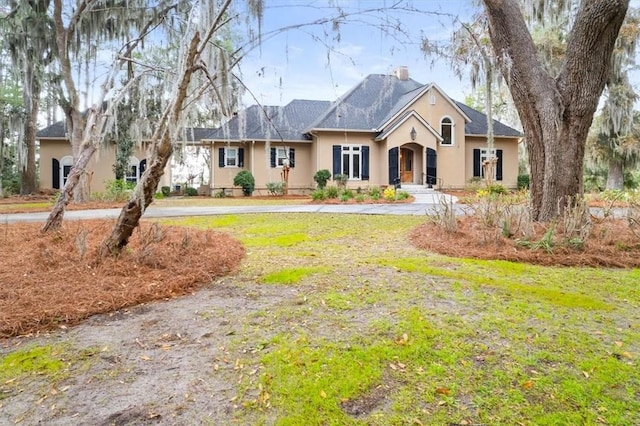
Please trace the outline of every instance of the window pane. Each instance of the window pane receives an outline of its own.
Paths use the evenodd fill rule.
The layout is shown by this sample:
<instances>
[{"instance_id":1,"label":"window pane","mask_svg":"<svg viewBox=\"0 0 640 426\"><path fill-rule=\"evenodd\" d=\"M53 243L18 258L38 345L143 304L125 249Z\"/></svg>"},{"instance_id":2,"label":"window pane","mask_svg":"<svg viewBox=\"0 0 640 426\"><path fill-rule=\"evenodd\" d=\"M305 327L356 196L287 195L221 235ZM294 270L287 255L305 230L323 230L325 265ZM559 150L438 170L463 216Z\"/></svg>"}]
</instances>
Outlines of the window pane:
<instances>
[{"instance_id":1,"label":"window pane","mask_svg":"<svg viewBox=\"0 0 640 426\"><path fill-rule=\"evenodd\" d=\"M352 178L357 179L361 178L360 177L360 157L359 153L354 153L352 159L353 157L353 173Z\"/></svg>"},{"instance_id":2,"label":"window pane","mask_svg":"<svg viewBox=\"0 0 640 426\"><path fill-rule=\"evenodd\" d=\"M443 122L441 126L441 131L443 139L442 145L443 144L452 144L452 137L451 132L452 128L451 124L448 124Z\"/></svg>"},{"instance_id":3,"label":"window pane","mask_svg":"<svg viewBox=\"0 0 640 426\"><path fill-rule=\"evenodd\" d=\"M343 166L342 174L344 174L350 176L350 156L348 153L344 153L343 155L343 159L342 168Z\"/></svg>"}]
</instances>

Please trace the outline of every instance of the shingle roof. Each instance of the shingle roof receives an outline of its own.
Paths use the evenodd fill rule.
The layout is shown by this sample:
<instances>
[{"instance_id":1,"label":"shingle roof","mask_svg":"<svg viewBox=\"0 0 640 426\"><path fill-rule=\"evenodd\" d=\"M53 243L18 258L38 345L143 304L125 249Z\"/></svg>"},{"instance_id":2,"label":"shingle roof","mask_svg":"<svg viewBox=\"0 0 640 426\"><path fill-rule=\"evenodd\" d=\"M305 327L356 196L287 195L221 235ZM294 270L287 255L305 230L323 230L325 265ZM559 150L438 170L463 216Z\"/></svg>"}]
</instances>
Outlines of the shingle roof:
<instances>
[{"instance_id":1,"label":"shingle roof","mask_svg":"<svg viewBox=\"0 0 640 426\"><path fill-rule=\"evenodd\" d=\"M295 99L285 106L269 106L261 107L254 105L240 112L218 129L196 128L186 130L187 141L214 140L293 140L298 141L307 139L305 135L310 129L346 129L372 131L377 130L411 102L426 86L411 79L401 80L393 75L371 74L335 102ZM486 135L486 115L460 102L452 101L472 121L465 123L465 133L473 135ZM37 138L64 138L66 134L66 124L62 121L41 130L37 133ZM494 135L499 136L518 137L522 136L521 132L494 120Z\"/></svg>"},{"instance_id":2,"label":"shingle roof","mask_svg":"<svg viewBox=\"0 0 640 426\"><path fill-rule=\"evenodd\" d=\"M228 122L213 132L208 139L223 140L276 140L281 138L285 140L305 140L305 131L312 122L330 106L329 101L293 100L284 107L274 106L267 106L261 107L254 105L240 112Z\"/></svg>"},{"instance_id":3,"label":"shingle roof","mask_svg":"<svg viewBox=\"0 0 640 426\"><path fill-rule=\"evenodd\" d=\"M36 134L36 138L40 139L40 138L44 139L53 138L65 138L67 133L66 128L66 121L59 121L43 129L39 130Z\"/></svg>"},{"instance_id":4,"label":"shingle roof","mask_svg":"<svg viewBox=\"0 0 640 426\"><path fill-rule=\"evenodd\" d=\"M465 134L470 135L486 135L487 131L487 115L476 110L458 101L454 101L457 106L472 120L465 124ZM496 120L493 120L493 130L495 136L521 137L522 133Z\"/></svg>"},{"instance_id":5,"label":"shingle roof","mask_svg":"<svg viewBox=\"0 0 640 426\"><path fill-rule=\"evenodd\" d=\"M66 127L66 121L59 121L41 130L36 133L36 138L41 139L64 139L68 137ZM214 130L210 128L187 128L185 131L187 141L199 141L203 139L209 139Z\"/></svg>"},{"instance_id":6,"label":"shingle roof","mask_svg":"<svg viewBox=\"0 0 640 426\"><path fill-rule=\"evenodd\" d=\"M376 129L393 110L398 110L402 107L397 105L401 99L411 98L409 94L423 85L411 79L405 80L400 80L396 77L391 75L373 74L368 76L356 86L332 104L330 108L312 124L311 128L326 129L352 129L367 130Z\"/></svg>"}]
</instances>

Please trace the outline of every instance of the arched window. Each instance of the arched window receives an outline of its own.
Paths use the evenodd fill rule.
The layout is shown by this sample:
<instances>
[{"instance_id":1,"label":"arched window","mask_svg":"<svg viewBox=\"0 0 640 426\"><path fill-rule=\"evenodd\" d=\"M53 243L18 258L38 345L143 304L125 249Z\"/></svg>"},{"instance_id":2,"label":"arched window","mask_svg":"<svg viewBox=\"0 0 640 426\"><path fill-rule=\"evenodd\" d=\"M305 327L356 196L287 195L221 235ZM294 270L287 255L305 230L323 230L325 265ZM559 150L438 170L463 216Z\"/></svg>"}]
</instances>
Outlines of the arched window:
<instances>
[{"instance_id":1,"label":"arched window","mask_svg":"<svg viewBox=\"0 0 640 426\"><path fill-rule=\"evenodd\" d=\"M137 158L132 156L129 160L129 166L126 172L125 177L126 182L136 185L140 176L140 163Z\"/></svg>"},{"instance_id":2,"label":"arched window","mask_svg":"<svg viewBox=\"0 0 640 426\"><path fill-rule=\"evenodd\" d=\"M440 132L443 139L440 145L453 145L454 143L453 120L449 117L442 117L440 124Z\"/></svg>"},{"instance_id":3,"label":"arched window","mask_svg":"<svg viewBox=\"0 0 640 426\"><path fill-rule=\"evenodd\" d=\"M61 170L60 177L60 188L63 188L66 183L67 179L68 176L73 165L73 157L71 156L64 156L60 161L60 166Z\"/></svg>"}]
</instances>

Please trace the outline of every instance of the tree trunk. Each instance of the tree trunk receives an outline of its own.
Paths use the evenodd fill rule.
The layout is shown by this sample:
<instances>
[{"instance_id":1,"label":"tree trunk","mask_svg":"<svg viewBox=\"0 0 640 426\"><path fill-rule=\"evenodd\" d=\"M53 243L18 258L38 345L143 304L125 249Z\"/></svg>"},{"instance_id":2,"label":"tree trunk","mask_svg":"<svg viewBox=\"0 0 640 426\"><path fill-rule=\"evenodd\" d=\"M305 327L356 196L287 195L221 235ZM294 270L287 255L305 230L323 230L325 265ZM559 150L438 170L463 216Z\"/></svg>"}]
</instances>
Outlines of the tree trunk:
<instances>
[{"instance_id":1,"label":"tree trunk","mask_svg":"<svg viewBox=\"0 0 640 426\"><path fill-rule=\"evenodd\" d=\"M4 129L2 120L0 120L0 198L4 198L4 193L2 181L3 177L4 169Z\"/></svg>"},{"instance_id":2,"label":"tree trunk","mask_svg":"<svg viewBox=\"0 0 640 426\"><path fill-rule=\"evenodd\" d=\"M37 75L33 68L37 65L27 61L24 72L23 81L24 88L23 93L24 103L27 115L25 118L24 127L23 143L26 149L26 158L21 161L21 186L20 191L21 195L25 195L33 193L37 191L36 167L36 147L37 117L39 112L41 88L40 75Z\"/></svg>"},{"instance_id":3,"label":"tree trunk","mask_svg":"<svg viewBox=\"0 0 640 426\"><path fill-rule=\"evenodd\" d=\"M153 201L156 190L173 150L172 142L167 131L160 142L154 146L154 150L150 164L142 177L130 199L122 209L116 224L108 238L104 241L101 249L102 255L109 254L118 254L127 244L142 215L146 209Z\"/></svg>"},{"instance_id":4,"label":"tree trunk","mask_svg":"<svg viewBox=\"0 0 640 426\"><path fill-rule=\"evenodd\" d=\"M68 176L60 195L45 224L41 231L45 233L51 230L56 230L60 228L62 223L66 207L72 199L79 182L84 178L86 179L86 167L97 149L96 134L102 126L101 120L98 120L98 111L95 106L87 111L86 125L74 127L73 132L79 132L82 143L77 155L74 149L74 164ZM76 115L81 115L77 111Z\"/></svg>"},{"instance_id":5,"label":"tree trunk","mask_svg":"<svg viewBox=\"0 0 640 426\"><path fill-rule=\"evenodd\" d=\"M606 189L617 190L622 190L624 187L624 180L623 163L620 159L616 158L611 158L609 161L609 165L606 185Z\"/></svg>"},{"instance_id":6,"label":"tree trunk","mask_svg":"<svg viewBox=\"0 0 640 426\"><path fill-rule=\"evenodd\" d=\"M101 255L118 254L127 244L143 213L152 202L158 184L173 150L173 142L171 136L180 120L190 81L193 74L197 69L194 65L199 55L200 34L196 32L191 39L182 63L175 92L175 97L166 109L152 138L154 148L151 163L136 186L133 195L121 211L118 220L111 233L103 243L101 249Z\"/></svg>"},{"instance_id":7,"label":"tree trunk","mask_svg":"<svg viewBox=\"0 0 640 426\"><path fill-rule=\"evenodd\" d=\"M588 130L609 73L610 59L614 44L628 8L629 0L592 0L582 1L569 36L566 55L559 75L553 78L541 62L516 0L483 0L489 20L491 41L503 76L508 85L521 120L526 138L531 169L531 206L534 219L542 221L551 220L559 214L566 200L582 194L583 166L584 151Z\"/></svg>"},{"instance_id":8,"label":"tree trunk","mask_svg":"<svg viewBox=\"0 0 640 426\"><path fill-rule=\"evenodd\" d=\"M66 183L42 230L45 233L51 230L58 230L61 226L66 206L68 205L72 198L74 189L77 185L83 174L86 166L97 149L97 145L89 143L84 145L81 153L68 175Z\"/></svg>"}]
</instances>

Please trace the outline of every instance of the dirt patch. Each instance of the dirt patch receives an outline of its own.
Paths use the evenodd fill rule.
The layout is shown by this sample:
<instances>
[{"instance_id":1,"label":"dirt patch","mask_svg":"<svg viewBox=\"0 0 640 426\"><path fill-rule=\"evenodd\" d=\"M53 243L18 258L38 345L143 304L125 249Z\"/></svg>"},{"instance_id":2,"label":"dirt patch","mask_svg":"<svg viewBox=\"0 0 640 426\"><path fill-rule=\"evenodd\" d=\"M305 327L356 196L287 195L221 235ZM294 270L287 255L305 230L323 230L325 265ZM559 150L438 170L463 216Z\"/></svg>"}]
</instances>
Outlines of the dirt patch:
<instances>
[{"instance_id":1,"label":"dirt patch","mask_svg":"<svg viewBox=\"0 0 640 426\"><path fill-rule=\"evenodd\" d=\"M344 412L355 418L360 418L368 416L377 409L383 409L386 405L390 403L389 396L394 390L393 380L388 372L385 372L384 376L380 383L372 387L366 392L361 395L357 398L344 401L341 402L341 407Z\"/></svg>"},{"instance_id":2,"label":"dirt patch","mask_svg":"<svg viewBox=\"0 0 640 426\"><path fill-rule=\"evenodd\" d=\"M499 229L492 229L482 225L476 217L466 216L457 220L457 228L455 232L447 232L435 223L426 223L419 226L411 233L410 239L415 246L449 256L458 257L468 257L480 259L495 259L543 265L580 266L631 268L640 267L640 239L631 233L627 221L618 219L593 220L590 236L580 250L557 242L549 252L541 247L535 248L536 242L542 240L548 228L541 225L536 226L534 233L526 245L522 239L504 237ZM562 241L561 233L555 236L557 241Z\"/></svg>"},{"instance_id":3,"label":"dirt patch","mask_svg":"<svg viewBox=\"0 0 640 426\"><path fill-rule=\"evenodd\" d=\"M128 307L155 300L168 299L186 294L236 269L244 255L244 248L239 242L227 234L205 230L164 227L145 222L135 232L130 244L120 256L99 259L98 247L111 229L112 221L68 222L60 231L44 235L40 233L41 224L24 223L4 226L0 231L0 248L2 252L15 254L0 256L0 329L0 337L22 335L52 328L74 324L97 313L112 312Z\"/></svg>"}]
</instances>

